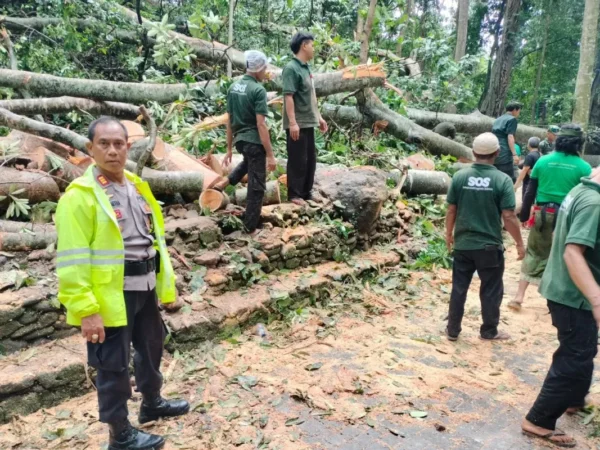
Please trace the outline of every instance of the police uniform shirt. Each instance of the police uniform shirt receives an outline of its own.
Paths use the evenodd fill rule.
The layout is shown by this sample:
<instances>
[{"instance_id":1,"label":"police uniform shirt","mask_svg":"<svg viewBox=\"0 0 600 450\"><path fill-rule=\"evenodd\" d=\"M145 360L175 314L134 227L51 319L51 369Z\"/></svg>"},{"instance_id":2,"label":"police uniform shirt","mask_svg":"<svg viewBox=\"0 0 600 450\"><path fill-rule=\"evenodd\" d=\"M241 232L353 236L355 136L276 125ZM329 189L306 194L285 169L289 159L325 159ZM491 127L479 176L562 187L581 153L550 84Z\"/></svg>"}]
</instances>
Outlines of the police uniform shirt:
<instances>
[{"instance_id":1,"label":"police uniform shirt","mask_svg":"<svg viewBox=\"0 0 600 450\"><path fill-rule=\"evenodd\" d=\"M125 184L121 185L111 182L99 172L97 168L94 169L95 178L109 198L110 203L114 210L124 243L125 261L138 261L147 260L155 257L156 251L153 246L154 239L152 235L152 219L151 210L148 204L130 181L126 179ZM124 291L145 291L154 289L156 285L156 275L154 271L145 275L129 276L124 277Z\"/></svg>"}]
</instances>

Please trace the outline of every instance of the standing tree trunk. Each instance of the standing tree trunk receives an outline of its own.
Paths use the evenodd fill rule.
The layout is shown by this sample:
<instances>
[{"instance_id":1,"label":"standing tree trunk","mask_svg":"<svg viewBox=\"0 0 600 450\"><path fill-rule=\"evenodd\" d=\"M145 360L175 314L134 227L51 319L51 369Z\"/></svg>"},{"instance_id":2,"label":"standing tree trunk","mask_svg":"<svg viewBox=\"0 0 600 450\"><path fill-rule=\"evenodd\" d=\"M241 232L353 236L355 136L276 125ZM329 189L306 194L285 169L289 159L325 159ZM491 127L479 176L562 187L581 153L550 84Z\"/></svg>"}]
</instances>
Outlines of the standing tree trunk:
<instances>
[{"instance_id":1,"label":"standing tree trunk","mask_svg":"<svg viewBox=\"0 0 600 450\"><path fill-rule=\"evenodd\" d=\"M467 38L469 15L469 0L459 0L458 3L457 34L457 38L455 52L455 61L459 61L465 56L467 43Z\"/></svg>"},{"instance_id":2,"label":"standing tree trunk","mask_svg":"<svg viewBox=\"0 0 600 450\"><path fill-rule=\"evenodd\" d=\"M590 113L590 126L600 128L600 51L597 57L595 76L592 86L591 104Z\"/></svg>"},{"instance_id":3,"label":"standing tree trunk","mask_svg":"<svg viewBox=\"0 0 600 450\"><path fill-rule=\"evenodd\" d=\"M230 79L232 76L232 58L231 51L233 44L233 29L234 23L233 19L235 7L235 0L229 0L229 18L228 41L228 45L229 49L227 52L227 75Z\"/></svg>"},{"instance_id":4,"label":"standing tree trunk","mask_svg":"<svg viewBox=\"0 0 600 450\"><path fill-rule=\"evenodd\" d=\"M579 68L577 78L575 92L575 106L573 116L573 122L578 123L585 127L588 125L590 112L590 102L592 82L594 75L593 73L595 65L596 49L596 44L598 36L598 24L600 12L600 2L597 0L586 0L582 28Z\"/></svg>"},{"instance_id":5,"label":"standing tree trunk","mask_svg":"<svg viewBox=\"0 0 600 450\"><path fill-rule=\"evenodd\" d=\"M404 28L400 31L397 45L396 50L396 54L400 57L402 57L402 51L404 40L404 38L408 31L411 23L412 9L413 0L406 0L406 13L407 17Z\"/></svg>"},{"instance_id":6,"label":"standing tree trunk","mask_svg":"<svg viewBox=\"0 0 600 450\"><path fill-rule=\"evenodd\" d=\"M361 39L360 62L364 64L368 61L369 49L369 40L372 30L375 14L377 4L377 0L370 0L369 8L368 13L362 33Z\"/></svg>"},{"instance_id":7,"label":"standing tree trunk","mask_svg":"<svg viewBox=\"0 0 600 450\"><path fill-rule=\"evenodd\" d=\"M538 93L541 83L543 67L545 62L545 57L549 33L549 29L551 22L552 0L545 2L544 12L546 17L541 52L538 62L537 72L532 103L532 111L530 123L533 125L537 122L536 117Z\"/></svg>"},{"instance_id":8,"label":"standing tree trunk","mask_svg":"<svg viewBox=\"0 0 600 450\"><path fill-rule=\"evenodd\" d=\"M493 41L488 62L488 66L483 91L479 101L479 110L483 102L486 97L489 90L492 71L492 65L495 58L498 52L501 30L501 25L507 0L502 0L499 10L498 15L494 28ZM491 22L490 8L488 7L487 17Z\"/></svg>"},{"instance_id":9,"label":"standing tree trunk","mask_svg":"<svg viewBox=\"0 0 600 450\"><path fill-rule=\"evenodd\" d=\"M499 116L504 110L507 92L510 81L515 48L519 23L518 19L521 6L521 0L507 0L504 13L504 28L502 36L502 42L492 68L489 87L480 107L482 113L491 116Z\"/></svg>"}]
</instances>

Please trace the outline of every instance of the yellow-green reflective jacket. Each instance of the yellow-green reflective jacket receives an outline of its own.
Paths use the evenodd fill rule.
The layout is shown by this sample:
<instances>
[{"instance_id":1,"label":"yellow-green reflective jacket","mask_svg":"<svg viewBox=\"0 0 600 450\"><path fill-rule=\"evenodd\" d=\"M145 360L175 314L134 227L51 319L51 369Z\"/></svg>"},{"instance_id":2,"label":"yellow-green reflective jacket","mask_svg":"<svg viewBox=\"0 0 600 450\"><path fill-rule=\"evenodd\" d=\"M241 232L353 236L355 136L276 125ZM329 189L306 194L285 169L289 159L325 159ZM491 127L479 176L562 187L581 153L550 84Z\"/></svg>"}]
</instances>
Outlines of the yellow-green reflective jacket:
<instances>
[{"instance_id":1,"label":"yellow-green reflective jacket","mask_svg":"<svg viewBox=\"0 0 600 450\"><path fill-rule=\"evenodd\" d=\"M106 194L95 178L93 172L94 166L90 166L84 174L72 182L58 204L55 219L58 237L57 248L58 299L67 308L67 322L72 325L81 325L81 318L97 313L101 315L105 326L114 327L127 325L126 309L123 290L124 282L124 244L115 213ZM154 245L160 256L160 271L157 275L156 289L158 297L162 303L173 303L176 298L175 278L166 245L162 212L147 183L126 170L125 175L132 182L151 208L155 241Z\"/></svg>"}]
</instances>

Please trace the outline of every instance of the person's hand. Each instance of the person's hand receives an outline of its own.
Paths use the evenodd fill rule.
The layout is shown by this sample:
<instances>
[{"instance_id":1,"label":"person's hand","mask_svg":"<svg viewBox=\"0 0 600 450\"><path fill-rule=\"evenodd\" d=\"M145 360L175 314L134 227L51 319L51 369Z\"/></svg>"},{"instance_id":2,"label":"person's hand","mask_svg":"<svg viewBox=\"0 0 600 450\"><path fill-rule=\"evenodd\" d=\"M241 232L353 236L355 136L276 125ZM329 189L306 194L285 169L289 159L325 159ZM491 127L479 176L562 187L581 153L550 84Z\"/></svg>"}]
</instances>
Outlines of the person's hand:
<instances>
[{"instance_id":1,"label":"person's hand","mask_svg":"<svg viewBox=\"0 0 600 450\"><path fill-rule=\"evenodd\" d=\"M319 131L320 129L321 133L325 133L328 131L328 127L327 123L324 119L320 118L319 121Z\"/></svg>"},{"instance_id":2,"label":"person's hand","mask_svg":"<svg viewBox=\"0 0 600 450\"><path fill-rule=\"evenodd\" d=\"M298 124L296 123L292 124L290 124L290 129L289 127L290 135L290 136L293 141L297 141L299 139L300 129Z\"/></svg>"},{"instance_id":3,"label":"person's hand","mask_svg":"<svg viewBox=\"0 0 600 450\"><path fill-rule=\"evenodd\" d=\"M228 149L227 153L222 162L222 166L225 167L229 166L231 164L232 160L232 150L230 149Z\"/></svg>"},{"instance_id":4,"label":"person's hand","mask_svg":"<svg viewBox=\"0 0 600 450\"><path fill-rule=\"evenodd\" d=\"M168 313L173 313L180 310L184 305L183 301L179 299L178 299L174 302L168 303L164 303L162 304L162 308Z\"/></svg>"},{"instance_id":5,"label":"person's hand","mask_svg":"<svg viewBox=\"0 0 600 450\"><path fill-rule=\"evenodd\" d=\"M596 305L592 305L592 310L593 316L599 328L600 328L600 304L594 304Z\"/></svg>"},{"instance_id":6,"label":"person's hand","mask_svg":"<svg viewBox=\"0 0 600 450\"><path fill-rule=\"evenodd\" d=\"M274 156L269 156L271 157L267 157L267 162L266 160L267 166L267 170L268 172L272 172L276 169L277 165L277 162Z\"/></svg>"},{"instance_id":7,"label":"person's hand","mask_svg":"<svg viewBox=\"0 0 600 450\"><path fill-rule=\"evenodd\" d=\"M446 245L448 252L452 252L454 240L454 238L452 234L448 235L446 235Z\"/></svg>"},{"instance_id":8,"label":"person's hand","mask_svg":"<svg viewBox=\"0 0 600 450\"><path fill-rule=\"evenodd\" d=\"M103 343L105 339L105 333L103 321L99 314L94 314L89 316L82 318L81 329L82 336L89 342L94 343Z\"/></svg>"},{"instance_id":9,"label":"person's hand","mask_svg":"<svg viewBox=\"0 0 600 450\"><path fill-rule=\"evenodd\" d=\"M520 261L524 259L525 255L525 249L523 245L517 245L517 250L518 256L517 260Z\"/></svg>"},{"instance_id":10,"label":"person's hand","mask_svg":"<svg viewBox=\"0 0 600 450\"><path fill-rule=\"evenodd\" d=\"M514 164L518 164L520 159L516 154L513 154L513 160Z\"/></svg>"},{"instance_id":11,"label":"person's hand","mask_svg":"<svg viewBox=\"0 0 600 450\"><path fill-rule=\"evenodd\" d=\"M518 188L515 184L514 188L514 192L516 193L518 189Z\"/></svg>"}]
</instances>

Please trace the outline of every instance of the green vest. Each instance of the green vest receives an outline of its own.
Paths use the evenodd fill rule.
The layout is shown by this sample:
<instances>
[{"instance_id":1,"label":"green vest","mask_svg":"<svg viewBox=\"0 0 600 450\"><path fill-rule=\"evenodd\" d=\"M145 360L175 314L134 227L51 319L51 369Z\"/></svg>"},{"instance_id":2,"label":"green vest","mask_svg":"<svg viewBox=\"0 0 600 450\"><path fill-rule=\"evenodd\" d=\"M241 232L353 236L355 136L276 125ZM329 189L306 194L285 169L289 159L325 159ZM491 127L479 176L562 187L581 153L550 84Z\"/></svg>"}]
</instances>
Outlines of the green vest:
<instances>
[{"instance_id":1,"label":"green vest","mask_svg":"<svg viewBox=\"0 0 600 450\"><path fill-rule=\"evenodd\" d=\"M99 312L106 327L117 327L127 325L126 307L123 293L124 279L124 244L115 214L107 195L95 179L91 165L84 174L72 182L58 203L55 219L58 237L57 253L58 299L67 309L67 323L77 326L82 324L80 319ZM135 175L126 171L125 176L135 187L151 208L155 241L154 245L160 256L160 271L157 275L157 295L162 303L170 303L176 301L175 277L166 245L162 212L147 183Z\"/></svg>"}]
</instances>

